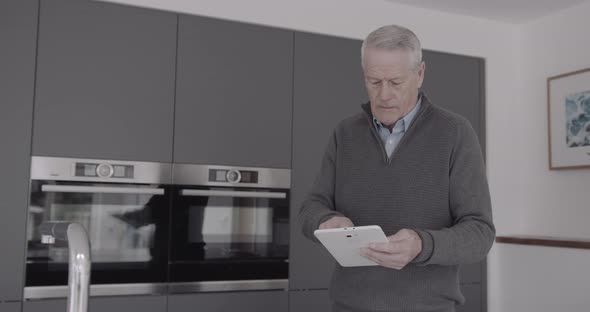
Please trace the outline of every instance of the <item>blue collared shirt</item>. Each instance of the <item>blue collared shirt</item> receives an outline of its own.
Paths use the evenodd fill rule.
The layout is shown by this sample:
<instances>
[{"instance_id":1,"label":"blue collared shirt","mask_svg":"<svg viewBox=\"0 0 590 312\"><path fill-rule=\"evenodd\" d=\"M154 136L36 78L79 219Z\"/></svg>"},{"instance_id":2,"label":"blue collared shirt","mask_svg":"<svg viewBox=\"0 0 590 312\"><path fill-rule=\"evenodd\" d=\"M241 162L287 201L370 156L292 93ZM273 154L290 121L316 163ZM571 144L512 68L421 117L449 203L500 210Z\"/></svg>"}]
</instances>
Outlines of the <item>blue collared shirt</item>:
<instances>
[{"instance_id":1,"label":"blue collared shirt","mask_svg":"<svg viewBox=\"0 0 590 312\"><path fill-rule=\"evenodd\" d=\"M402 118L395 123L391 131L380 122L373 116L373 124L383 143L389 159L403 136L407 131L410 125L417 113L420 109L421 103L421 97L419 97L418 101L412 110Z\"/></svg>"}]
</instances>

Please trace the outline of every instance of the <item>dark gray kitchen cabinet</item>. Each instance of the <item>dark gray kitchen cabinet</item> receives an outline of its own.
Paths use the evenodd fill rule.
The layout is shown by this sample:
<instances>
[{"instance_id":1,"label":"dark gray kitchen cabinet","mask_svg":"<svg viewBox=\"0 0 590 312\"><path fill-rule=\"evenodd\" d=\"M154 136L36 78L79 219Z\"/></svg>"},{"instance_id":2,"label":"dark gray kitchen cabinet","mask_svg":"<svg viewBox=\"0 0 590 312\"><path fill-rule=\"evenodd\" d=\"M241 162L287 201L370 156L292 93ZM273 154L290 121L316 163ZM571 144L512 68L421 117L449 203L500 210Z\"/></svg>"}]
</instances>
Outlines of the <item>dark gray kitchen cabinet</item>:
<instances>
[{"instance_id":1,"label":"dark gray kitchen cabinet","mask_svg":"<svg viewBox=\"0 0 590 312\"><path fill-rule=\"evenodd\" d=\"M21 303L19 302L8 302L6 303L0 303L0 311L3 312L21 312Z\"/></svg>"},{"instance_id":2,"label":"dark gray kitchen cabinet","mask_svg":"<svg viewBox=\"0 0 590 312\"><path fill-rule=\"evenodd\" d=\"M288 312L288 291L279 290L275 291L257 291L205 293L193 294L172 295L168 297L168 312L187 312L204 311L227 312Z\"/></svg>"},{"instance_id":3,"label":"dark gray kitchen cabinet","mask_svg":"<svg viewBox=\"0 0 590 312\"><path fill-rule=\"evenodd\" d=\"M457 306L456 312L468 312L487 311L487 308L484 303L485 303L482 299L486 294L482 292L482 288L480 284L462 284L461 287L462 292L466 300L464 304Z\"/></svg>"},{"instance_id":4,"label":"dark gray kitchen cabinet","mask_svg":"<svg viewBox=\"0 0 590 312\"><path fill-rule=\"evenodd\" d=\"M303 291L289 291L289 312L322 312L331 311L332 309L331 303L329 299L329 290L305 290Z\"/></svg>"},{"instance_id":5,"label":"dark gray kitchen cabinet","mask_svg":"<svg viewBox=\"0 0 590 312\"><path fill-rule=\"evenodd\" d=\"M166 296L129 296L125 297L90 297L88 304L88 312L127 312L131 311L152 312L166 312ZM51 299L49 300L37 300L25 301L23 305L23 312L60 312L67 311L67 299Z\"/></svg>"},{"instance_id":6,"label":"dark gray kitchen cabinet","mask_svg":"<svg viewBox=\"0 0 590 312\"><path fill-rule=\"evenodd\" d=\"M461 265L459 269L459 274L461 285L461 289L466 300L464 305L457 308L457 312L476 312L478 311L483 312L487 311L487 261L485 260L478 263L466 265Z\"/></svg>"},{"instance_id":7,"label":"dark gray kitchen cabinet","mask_svg":"<svg viewBox=\"0 0 590 312\"><path fill-rule=\"evenodd\" d=\"M179 21L177 81L174 145L174 161L180 163L211 164L282 168L291 168L292 63L293 32L253 25L218 20L201 17L181 15Z\"/></svg>"},{"instance_id":8,"label":"dark gray kitchen cabinet","mask_svg":"<svg viewBox=\"0 0 590 312\"><path fill-rule=\"evenodd\" d=\"M480 58L430 51L423 51L423 59L426 64L426 69L425 76L422 88L433 103L463 116L469 121L477 134L485 157L485 84L484 80L485 66L485 61Z\"/></svg>"},{"instance_id":9,"label":"dark gray kitchen cabinet","mask_svg":"<svg viewBox=\"0 0 590 312\"><path fill-rule=\"evenodd\" d=\"M301 206L318 172L323 154L330 135L338 122L361 111L360 104L367 101L360 61L361 41L303 33L295 33L294 72L293 146L292 188L291 193L291 216L292 224L291 231L289 289L324 289L328 287L334 263L332 258L321 245L310 242L302 235L300 226L296 223Z\"/></svg>"},{"instance_id":10,"label":"dark gray kitchen cabinet","mask_svg":"<svg viewBox=\"0 0 590 312\"><path fill-rule=\"evenodd\" d=\"M21 302L3 302L5 303L0 303L0 311L3 312L21 312Z\"/></svg>"},{"instance_id":11,"label":"dark gray kitchen cabinet","mask_svg":"<svg viewBox=\"0 0 590 312\"><path fill-rule=\"evenodd\" d=\"M9 0L0 2L0 78L0 145L2 149L0 156L0 170L3 174L0 184L0 249L3 255L0 267L0 302L22 300L24 260L26 233L26 224L31 147L31 131L33 104L38 1L34 0ZM15 304L1 305L2 310L14 308Z\"/></svg>"},{"instance_id":12,"label":"dark gray kitchen cabinet","mask_svg":"<svg viewBox=\"0 0 590 312\"><path fill-rule=\"evenodd\" d=\"M54 0L41 2L39 25L38 58L33 144L33 155L170 162L172 158L172 146L177 15L170 13L111 4L95 1Z\"/></svg>"},{"instance_id":13,"label":"dark gray kitchen cabinet","mask_svg":"<svg viewBox=\"0 0 590 312\"><path fill-rule=\"evenodd\" d=\"M482 262L471 264L460 265L459 270L460 283L480 283L485 276L486 266L486 262L482 260Z\"/></svg>"},{"instance_id":14,"label":"dark gray kitchen cabinet","mask_svg":"<svg viewBox=\"0 0 590 312\"><path fill-rule=\"evenodd\" d=\"M480 58L430 51L424 51L423 58L426 64L426 70L424 82L422 88L433 103L463 116L469 121L477 134L485 158L485 84L484 79L485 61ZM487 278L486 260L477 263L461 265L459 271L460 281L465 288L464 293L467 300L466 306L463 311L487 311L486 304L480 304L486 297L486 288L479 285L485 285ZM472 286L472 284L478 284L478 287Z\"/></svg>"}]
</instances>

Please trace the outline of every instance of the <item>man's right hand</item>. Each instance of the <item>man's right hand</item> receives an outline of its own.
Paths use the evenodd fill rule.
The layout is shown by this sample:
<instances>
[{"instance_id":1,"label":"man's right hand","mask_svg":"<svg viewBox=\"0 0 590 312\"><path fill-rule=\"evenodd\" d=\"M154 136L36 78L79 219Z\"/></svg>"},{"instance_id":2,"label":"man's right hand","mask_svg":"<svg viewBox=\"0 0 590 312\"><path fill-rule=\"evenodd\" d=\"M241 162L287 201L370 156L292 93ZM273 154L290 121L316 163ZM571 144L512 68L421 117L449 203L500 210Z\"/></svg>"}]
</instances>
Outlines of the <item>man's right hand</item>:
<instances>
[{"instance_id":1,"label":"man's right hand","mask_svg":"<svg viewBox=\"0 0 590 312\"><path fill-rule=\"evenodd\" d=\"M326 221L320 224L319 229L342 228L347 227L353 227L354 225L350 219L346 217L340 216L335 216L333 217L332 217Z\"/></svg>"}]
</instances>

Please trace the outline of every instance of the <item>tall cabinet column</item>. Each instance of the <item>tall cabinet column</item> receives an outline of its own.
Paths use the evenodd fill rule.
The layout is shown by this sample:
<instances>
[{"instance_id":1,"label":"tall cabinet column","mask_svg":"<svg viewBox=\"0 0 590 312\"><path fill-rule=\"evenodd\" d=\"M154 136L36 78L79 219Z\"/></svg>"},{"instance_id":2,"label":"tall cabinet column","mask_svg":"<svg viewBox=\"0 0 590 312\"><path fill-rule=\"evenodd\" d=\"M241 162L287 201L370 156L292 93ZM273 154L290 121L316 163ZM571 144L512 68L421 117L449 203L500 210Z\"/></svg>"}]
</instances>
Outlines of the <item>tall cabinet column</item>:
<instances>
[{"instance_id":1,"label":"tall cabinet column","mask_svg":"<svg viewBox=\"0 0 590 312\"><path fill-rule=\"evenodd\" d=\"M2 0L0 5L0 144L2 151L0 155L0 171L2 175L0 182L0 250L2 250L2 264L0 268L0 302L22 300L25 249L29 170L30 165L32 115L34 96L34 83L37 28L38 0ZM15 304L7 305L5 309L15 309ZM0 305L0 310L4 311L4 307Z\"/></svg>"}]
</instances>

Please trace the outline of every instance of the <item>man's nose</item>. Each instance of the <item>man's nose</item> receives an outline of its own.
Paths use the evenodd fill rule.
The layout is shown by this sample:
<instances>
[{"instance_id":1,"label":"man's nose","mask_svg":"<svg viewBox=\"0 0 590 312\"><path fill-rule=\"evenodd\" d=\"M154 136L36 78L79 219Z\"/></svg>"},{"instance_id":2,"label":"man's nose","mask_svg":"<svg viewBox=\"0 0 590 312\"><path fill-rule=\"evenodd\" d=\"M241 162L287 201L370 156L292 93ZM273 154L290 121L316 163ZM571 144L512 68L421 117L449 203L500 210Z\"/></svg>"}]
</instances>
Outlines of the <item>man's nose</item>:
<instances>
[{"instance_id":1,"label":"man's nose","mask_svg":"<svg viewBox=\"0 0 590 312\"><path fill-rule=\"evenodd\" d=\"M380 87L378 95L380 100L385 101L390 100L393 96L393 89L386 83L382 83L381 87Z\"/></svg>"}]
</instances>

